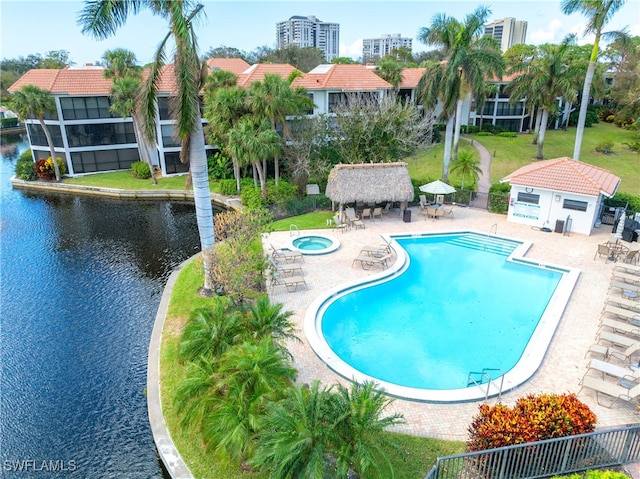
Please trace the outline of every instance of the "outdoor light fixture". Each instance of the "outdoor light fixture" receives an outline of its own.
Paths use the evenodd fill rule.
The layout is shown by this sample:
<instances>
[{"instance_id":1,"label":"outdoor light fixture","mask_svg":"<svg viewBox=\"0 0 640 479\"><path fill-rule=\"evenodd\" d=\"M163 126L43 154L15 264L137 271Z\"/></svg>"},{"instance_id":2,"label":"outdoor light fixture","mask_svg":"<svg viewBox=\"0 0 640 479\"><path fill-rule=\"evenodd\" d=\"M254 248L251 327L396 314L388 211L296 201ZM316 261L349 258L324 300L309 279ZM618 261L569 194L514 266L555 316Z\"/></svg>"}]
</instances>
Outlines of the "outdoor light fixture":
<instances>
[{"instance_id":1,"label":"outdoor light fixture","mask_svg":"<svg viewBox=\"0 0 640 479\"><path fill-rule=\"evenodd\" d=\"M561 196L557 194L556 196L555 194L555 201L558 202L561 200Z\"/></svg>"}]
</instances>

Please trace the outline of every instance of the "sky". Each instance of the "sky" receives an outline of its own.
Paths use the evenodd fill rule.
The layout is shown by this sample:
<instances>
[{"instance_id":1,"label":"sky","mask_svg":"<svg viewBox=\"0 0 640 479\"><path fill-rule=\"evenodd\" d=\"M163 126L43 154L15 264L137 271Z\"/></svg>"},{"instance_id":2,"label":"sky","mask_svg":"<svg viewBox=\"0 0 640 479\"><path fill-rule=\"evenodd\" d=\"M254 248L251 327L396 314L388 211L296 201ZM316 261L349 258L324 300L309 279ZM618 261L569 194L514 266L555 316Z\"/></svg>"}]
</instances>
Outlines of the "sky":
<instances>
[{"instance_id":1,"label":"sky","mask_svg":"<svg viewBox=\"0 0 640 479\"><path fill-rule=\"evenodd\" d=\"M461 20L482 4L491 10L489 21L510 17L528 22L526 44L558 43L569 33L578 34L578 44L593 43L593 37L584 36L585 18L578 14L567 16L562 13L559 0L490 0L483 2L460 0L375 0L337 1L278 0L242 1L200 0L204 5L205 16L196 29L201 55L211 48L226 46L249 52L261 46L275 47L277 22L287 20L293 15L314 16L320 21L340 24L340 55L358 60L362 54L362 39L379 37L384 34L399 34L403 37L413 38L413 53L431 50L417 39L420 29L429 26L435 14L444 14ZM116 48L125 48L134 52L140 65L150 62L159 43L166 36L167 26L165 21L146 12L130 17L125 25L110 39L99 41L82 33L76 19L85 2L73 0L0 0L0 58L6 59L35 54L45 55L48 51L65 50L69 52L71 61L78 65L99 62L105 51ZM627 0L625 6L617 12L606 29L611 30L627 28L630 34L640 36L640 0Z\"/></svg>"}]
</instances>

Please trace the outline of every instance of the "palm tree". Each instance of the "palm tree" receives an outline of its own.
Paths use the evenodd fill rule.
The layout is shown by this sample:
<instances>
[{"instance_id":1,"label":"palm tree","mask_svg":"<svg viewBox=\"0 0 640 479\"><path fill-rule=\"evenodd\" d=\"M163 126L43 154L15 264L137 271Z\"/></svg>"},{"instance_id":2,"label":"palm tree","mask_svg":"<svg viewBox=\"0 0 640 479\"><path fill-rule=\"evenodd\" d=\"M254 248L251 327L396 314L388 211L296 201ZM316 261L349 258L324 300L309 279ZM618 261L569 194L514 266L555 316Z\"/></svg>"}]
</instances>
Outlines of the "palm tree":
<instances>
[{"instance_id":1,"label":"palm tree","mask_svg":"<svg viewBox=\"0 0 640 479\"><path fill-rule=\"evenodd\" d=\"M581 145L584 132L587 110L589 102L591 86L595 70L598 55L600 39L603 33L603 29L617 11L624 6L627 0L562 0L561 6L563 13L568 15L578 12L584 14L589 20L584 34L594 34L595 38L589 63L585 77L581 100L573 156L574 160L579 160Z\"/></svg>"},{"instance_id":2,"label":"palm tree","mask_svg":"<svg viewBox=\"0 0 640 479\"><path fill-rule=\"evenodd\" d=\"M339 437L338 472L341 477L347 477L347 473L351 470L355 470L360 477L394 478L395 474L391 463L384 449L394 445L385 437L385 428L404 422L404 418L399 414L383 417L384 411L393 400L388 397L382 392L375 390L375 384L369 381L362 384L354 383L350 389L338 384L336 409L339 420L336 424L336 432Z\"/></svg>"},{"instance_id":3,"label":"palm tree","mask_svg":"<svg viewBox=\"0 0 640 479\"><path fill-rule=\"evenodd\" d=\"M463 102L467 96L480 90L487 78L500 78L505 68L505 63L498 45L492 38L481 35L491 10L485 7L479 7L462 22L442 14L436 15L430 27L421 28L419 37L425 44L440 47L445 55L445 60L428 68L420 82L419 90L421 99L427 106L433 108L436 100L440 100L442 107L441 118L446 119L447 125L443 174L443 180L447 181L451 150L448 145L451 141L454 157L458 148ZM424 94L437 92L437 96L429 98ZM455 126L449 123L455 119Z\"/></svg>"},{"instance_id":4,"label":"palm tree","mask_svg":"<svg viewBox=\"0 0 640 479\"><path fill-rule=\"evenodd\" d=\"M55 148L51 134L44 120L46 113L56 113L55 101L53 95L48 91L40 88L34 85L26 85L12 95L11 108L19 117L23 121L28 118L37 118L46 138L53 164L56 181L61 181L61 176L60 170L55 153Z\"/></svg>"},{"instance_id":5,"label":"palm tree","mask_svg":"<svg viewBox=\"0 0 640 479\"><path fill-rule=\"evenodd\" d=\"M398 92L402 79L402 72L405 66L393 56L387 55L378 62L376 66L375 72L378 76L392 85L396 93Z\"/></svg>"},{"instance_id":6,"label":"palm tree","mask_svg":"<svg viewBox=\"0 0 640 479\"><path fill-rule=\"evenodd\" d=\"M469 176L473 179L473 183L477 183L479 178L482 173L482 169L479 167L480 162L471 151L464 149L459 152L456 158L452 163L451 168L451 172L458 172L462 177L462 183L461 188L464 189L465 176Z\"/></svg>"},{"instance_id":7,"label":"palm tree","mask_svg":"<svg viewBox=\"0 0 640 479\"><path fill-rule=\"evenodd\" d=\"M250 457L259 421L268 403L280 399L284 391L291 387L296 371L288 361L282 348L274 344L271 338L267 336L257 342L246 342L228 349L220 358L217 374L218 386L223 393L214 398L211 410L206 416L203 428L205 441L217 450L224 451L234 459L243 461Z\"/></svg>"},{"instance_id":8,"label":"palm tree","mask_svg":"<svg viewBox=\"0 0 640 479\"><path fill-rule=\"evenodd\" d=\"M262 82L255 82L251 85L248 103L253 111L268 118L272 129L277 132L278 125L282 127L282 139L286 142L290 137L286 117L291 116L297 116L314 107L313 101L308 96L305 89L291 87L292 82L300 73L295 71L287 80L282 79L278 74L266 73ZM277 184L279 180L279 159L277 154L274 158L275 180Z\"/></svg>"},{"instance_id":9,"label":"palm tree","mask_svg":"<svg viewBox=\"0 0 640 479\"><path fill-rule=\"evenodd\" d=\"M324 478L335 477L335 467L328 461L332 454L335 437L333 417L335 417L333 406L335 401L331 392L325 388L321 389L318 381L314 381L310 386L296 386L286 390L286 396L283 400L268 404L265 414L261 420L255 453L251 460L252 464L262 471L267 472L270 479Z\"/></svg>"},{"instance_id":10,"label":"palm tree","mask_svg":"<svg viewBox=\"0 0 640 479\"><path fill-rule=\"evenodd\" d=\"M194 31L194 23L204 6L187 0L144 0L132 1L110 0L87 0L79 18L83 33L88 33L99 39L104 39L114 34L117 29L124 25L129 15L138 13L142 8L148 8L155 14L169 21L170 31L161 42L155 55L144 90L143 101L143 130L149 140L155 139L158 84L166 59L165 49L169 40L173 39L175 46L174 62L176 86L178 91L174 108L177 126L177 134L182 143L181 160L190 162L190 173L192 180L197 222L203 255L214 246L215 240L213 224L213 214L208 177L208 169L200 108L199 91L202 85L203 69L198 56L196 38ZM210 294L212 287L210 283L209 262L204 260L204 280L203 293Z\"/></svg>"},{"instance_id":11,"label":"palm tree","mask_svg":"<svg viewBox=\"0 0 640 479\"><path fill-rule=\"evenodd\" d=\"M141 68L136 65L136 58L134 53L125 49L120 48L109 50L104 53L103 58L107 65L103 73L105 77L113 79L110 95L111 101L110 111L115 114L124 118L131 117L140 158L149 165L153 183L157 184L155 169L151 159L147 137L142 134L140 129L141 121L138 109L138 100L141 89Z\"/></svg>"},{"instance_id":12,"label":"palm tree","mask_svg":"<svg viewBox=\"0 0 640 479\"><path fill-rule=\"evenodd\" d=\"M262 296L253 303L249 304L248 309L248 313L247 324L251 333L254 338L260 338L266 336L270 336L278 341L283 340L299 340L295 334L295 325L290 319L294 313L290 311L282 312L283 305L280 303L272 304L267 296Z\"/></svg>"},{"instance_id":13,"label":"palm tree","mask_svg":"<svg viewBox=\"0 0 640 479\"><path fill-rule=\"evenodd\" d=\"M508 73L517 75L507 87L506 91L510 94L510 102L516 102L533 95L541 112L541 119L536 159L543 159L543 153L544 139L549 116L557 107L557 98L572 99L575 95L575 90L572 81L572 69L567 63L567 55L570 43L568 38L559 45L542 45L539 49L538 57L529 63L521 63L515 64Z\"/></svg>"}]
</instances>

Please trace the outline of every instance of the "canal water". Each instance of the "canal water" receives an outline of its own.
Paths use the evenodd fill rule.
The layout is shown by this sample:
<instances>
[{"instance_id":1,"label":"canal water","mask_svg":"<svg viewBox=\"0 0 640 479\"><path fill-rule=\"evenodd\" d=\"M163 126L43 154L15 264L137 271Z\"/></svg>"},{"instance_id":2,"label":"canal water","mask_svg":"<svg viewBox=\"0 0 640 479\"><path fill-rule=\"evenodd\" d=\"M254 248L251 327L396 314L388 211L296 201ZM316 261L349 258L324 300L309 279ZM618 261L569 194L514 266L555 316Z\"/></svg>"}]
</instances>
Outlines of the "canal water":
<instances>
[{"instance_id":1,"label":"canal water","mask_svg":"<svg viewBox=\"0 0 640 479\"><path fill-rule=\"evenodd\" d=\"M10 181L18 155L29 146L23 138L3 137L0 161L0 477L70 477L95 478L163 478L164 472L156 454L148 419L145 393L148 346L155 317L165 283L172 269L199 250L199 241L193 204L169 202L140 202L57 194L34 194L11 189Z\"/></svg>"}]
</instances>

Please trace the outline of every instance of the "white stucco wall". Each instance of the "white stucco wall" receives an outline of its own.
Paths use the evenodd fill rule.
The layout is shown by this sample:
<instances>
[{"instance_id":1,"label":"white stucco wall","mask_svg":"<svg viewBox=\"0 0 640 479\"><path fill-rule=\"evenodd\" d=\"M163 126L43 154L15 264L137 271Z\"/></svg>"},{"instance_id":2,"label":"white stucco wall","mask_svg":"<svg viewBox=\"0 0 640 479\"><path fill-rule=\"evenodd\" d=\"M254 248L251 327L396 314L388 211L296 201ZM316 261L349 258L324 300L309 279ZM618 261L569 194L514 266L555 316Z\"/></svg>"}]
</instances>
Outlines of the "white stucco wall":
<instances>
[{"instance_id":1,"label":"white stucco wall","mask_svg":"<svg viewBox=\"0 0 640 479\"><path fill-rule=\"evenodd\" d=\"M572 193L535 188L527 188L517 185L512 185L510 195L510 202L508 212L508 221L542 228L547 227L555 232L556 220L564 220L566 228L567 216L571 217L570 232L590 235L598 212L597 208L599 197L583 195ZM565 199L569 199L587 203L587 211L579 211L562 207ZM519 193L526 193L539 195L539 204L535 205L516 201Z\"/></svg>"}]
</instances>

